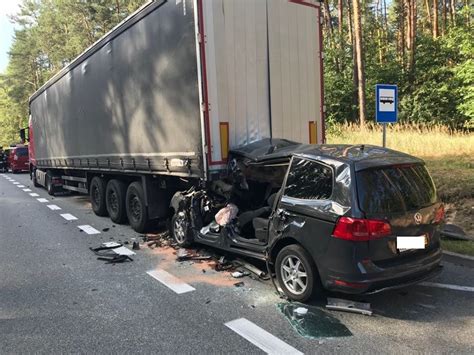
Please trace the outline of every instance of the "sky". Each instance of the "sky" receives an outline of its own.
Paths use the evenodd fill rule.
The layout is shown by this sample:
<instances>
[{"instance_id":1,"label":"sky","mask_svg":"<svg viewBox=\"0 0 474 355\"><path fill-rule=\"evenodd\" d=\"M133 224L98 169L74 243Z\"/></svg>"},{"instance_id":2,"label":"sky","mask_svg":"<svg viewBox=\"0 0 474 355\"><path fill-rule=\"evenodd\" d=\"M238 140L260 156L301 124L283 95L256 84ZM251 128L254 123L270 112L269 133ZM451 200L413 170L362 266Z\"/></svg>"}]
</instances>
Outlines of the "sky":
<instances>
[{"instance_id":1,"label":"sky","mask_svg":"<svg viewBox=\"0 0 474 355\"><path fill-rule=\"evenodd\" d=\"M8 52L10 48L13 38L14 32L14 28L13 24L9 21L8 15L15 14L21 1L22 0L2 0L0 6L0 73L4 72L7 66L8 62Z\"/></svg>"}]
</instances>

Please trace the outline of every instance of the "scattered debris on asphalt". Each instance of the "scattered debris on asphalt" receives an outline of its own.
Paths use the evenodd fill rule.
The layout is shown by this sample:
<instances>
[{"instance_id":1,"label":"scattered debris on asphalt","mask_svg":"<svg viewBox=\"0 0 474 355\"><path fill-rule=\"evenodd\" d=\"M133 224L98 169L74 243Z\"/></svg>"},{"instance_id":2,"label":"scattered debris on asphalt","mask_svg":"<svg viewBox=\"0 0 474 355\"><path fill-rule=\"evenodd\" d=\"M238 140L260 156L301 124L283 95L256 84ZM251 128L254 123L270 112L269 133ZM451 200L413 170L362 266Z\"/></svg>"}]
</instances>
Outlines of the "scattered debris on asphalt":
<instances>
[{"instance_id":1,"label":"scattered debris on asphalt","mask_svg":"<svg viewBox=\"0 0 474 355\"><path fill-rule=\"evenodd\" d=\"M120 255L116 254L116 255L103 256L99 256L97 259L99 260L106 261L106 264L111 264L122 263L128 261L132 261L134 260L127 255Z\"/></svg>"},{"instance_id":2,"label":"scattered debris on asphalt","mask_svg":"<svg viewBox=\"0 0 474 355\"><path fill-rule=\"evenodd\" d=\"M370 303L355 302L355 301L341 299L335 298L327 298L327 303L326 308L330 310L342 311L361 314L370 316L373 314Z\"/></svg>"},{"instance_id":3,"label":"scattered debris on asphalt","mask_svg":"<svg viewBox=\"0 0 474 355\"><path fill-rule=\"evenodd\" d=\"M245 286L245 283L241 281L241 282L234 283L234 286L237 287L241 287Z\"/></svg>"},{"instance_id":4,"label":"scattered debris on asphalt","mask_svg":"<svg viewBox=\"0 0 474 355\"><path fill-rule=\"evenodd\" d=\"M462 228L456 225L452 224L445 224L442 229L440 233L442 237L449 239L460 240L468 241L473 240L473 239L468 236Z\"/></svg>"},{"instance_id":5,"label":"scattered debris on asphalt","mask_svg":"<svg viewBox=\"0 0 474 355\"><path fill-rule=\"evenodd\" d=\"M111 229L109 228L103 228L102 230L103 232L107 232Z\"/></svg>"},{"instance_id":6,"label":"scattered debris on asphalt","mask_svg":"<svg viewBox=\"0 0 474 355\"><path fill-rule=\"evenodd\" d=\"M291 325L301 336L312 339L316 339L330 337L338 337L351 336L352 334L349 329L336 318L317 307L303 304L296 302L290 303L281 303L277 304L277 308L283 313Z\"/></svg>"},{"instance_id":7,"label":"scattered debris on asphalt","mask_svg":"<svg viewBox=\"0 0 474 355\"><path fill-rule=\"evenodd\" d=\"M235 264L239 265L244 268L251 272L260 278L265 280L269 280L270 278L265 272L259 269L253 265L241 259L236 259L234 263Z\"/></svg>"},{"instance_id":8,"label":"scattered debris on asphalt","mask_svg":"<svg viewBox=\"0 0 474 355\"><path fill-rule=\"evenodd\" d=\"M93 248L91 246L90 249L91 251L98 256L98 260L106 261L106 264L111 264L120 263L128 261L134 261L130 256L135 254L133 251L125 247L121 243L113 242L107 242L101 244L101 246Z\"/></svg>"}]
</instances>

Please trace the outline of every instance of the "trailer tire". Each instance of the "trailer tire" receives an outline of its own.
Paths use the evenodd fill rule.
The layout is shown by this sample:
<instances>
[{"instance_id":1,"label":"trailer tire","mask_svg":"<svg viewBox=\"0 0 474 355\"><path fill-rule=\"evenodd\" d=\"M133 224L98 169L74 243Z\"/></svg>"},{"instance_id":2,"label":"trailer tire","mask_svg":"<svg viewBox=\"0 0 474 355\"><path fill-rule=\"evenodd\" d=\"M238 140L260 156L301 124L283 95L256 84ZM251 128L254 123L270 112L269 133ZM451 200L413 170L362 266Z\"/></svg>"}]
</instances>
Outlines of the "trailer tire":
<instances>
[{"instance_id":1,"label":"trailer tire","mask_svg":"<svg viewBox=\"0 0 474 355\"><path fill-rule=\"evenodd\" d=\"M41 187L41 186L38 182L36 174L36 169L34 169L33 168L31 177L34 187L38 187L37 188Z\"/></svg>"},{"instance_id":2,"label":"trailer tire","mask_svg":"<svg viewBox=\"0 0 474 355\"><path fill-rule=\"evenodd\" d=\"M107 183L106 192L106 206L110 219L117 224L121 224L125 223L127 219L126 202L127 185L123 182L116 179L112 179Z\"/></svg>"},{"instance_id":3,"label":"trailer tire","mask_svg":"<svg viewBox=\"0 0 474 355\"><path fill-rule=\"evenodd\" d=\"M52 183L52 178L50 174L51 173L47 173L45 177L45 186L47 191L49 195L54 196L55 191L54 186Z\"/></svg>"},{"instance_id":4,"label":"trailer tire","mask_svg":"<svg viewBox=\"0 0 474 355\"><path fill-rule=\"evenodd\" d=\"M106 199L106 184L103 178L96 176L91 180L90 187L90 197L92 208L95 214L99 216L107 216Z\"/></svg>"},{"instance_id":5,"label":"trailer tire","mask_svg":"<svg viewBox=\"0 0 474 355\"><path fill-rule=\"evenodd\" d=\"M145 197L143 189L142 184L138 182L134 182L129 185L127 190L126 197L126 209L127 215L130 225L135 232L142 233L146 231L149 223L147 208L145 201Z\"/></svg>"}]
</instances>

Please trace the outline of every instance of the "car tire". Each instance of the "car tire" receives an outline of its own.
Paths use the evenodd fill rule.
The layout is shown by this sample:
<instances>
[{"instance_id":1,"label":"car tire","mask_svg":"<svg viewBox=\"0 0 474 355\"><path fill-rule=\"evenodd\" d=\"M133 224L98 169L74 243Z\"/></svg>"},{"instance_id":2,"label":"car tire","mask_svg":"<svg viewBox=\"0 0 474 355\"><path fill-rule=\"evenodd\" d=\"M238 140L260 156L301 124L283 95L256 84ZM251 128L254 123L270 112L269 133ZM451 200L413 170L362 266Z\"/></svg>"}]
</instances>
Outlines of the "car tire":
<instances>
[{"instance_id":1,"label":"car tire","mask_svg":"<svg viewBox=\"0 0 474 355\"><path fill-rule=\"evenodd\" d=\"M92 209L96 215L101 216L107 216L106 199L106 184L104 179L97 176L91 180L89 190Z\"/></svg>"},{"instance_id":2,"label":"car tire","mask_svg":"<svg viewBox=\"0 0 474 355\"><path fill-rule=\"evenodd\" d=\"M127 217L132 228L132 229L138 233L143 233L147 230L149 223L147 207L145 201L145 197L142 185L138 182L134 182L129 185L127 190L126 197L126 207Z\"/></svg>"},{"instance_id":3,"label":"car tire","mask_svg":"<svg viewBox=\"0 0 474 355\"><path fill-rule=\"evenodd\" d=\"M306 250L300 245L294 244L285 247L278 253L275 264L276 274L278 282L280 286L289 299L301 302L305 302L314 297L317 291L322 291L320 280L316 265Z\"/></svg>"},{"instance_id":4,"label":"car tire","mask_svg":"<svg viewBox=\"0 0 474 355\"><path fill-rule=\"evenodd\" d=\"M119 180L113 179L107 183L106 192L106 206L110 219L114 222L118 224L122 224L126 222L127 218L126 205L125 200L126 202L127 185L123 182Z\"/></svg>"},{"instance_id":5,"label":"car tire","mask_svg":"<svg viewBox=\"0 0 474 355\"><path fill-rule=\"evenodd\" d=\"M187 247L191 245L194 239L192 235L191 225L189 215L183 211L177 211L173 216L171 220L171 225L170 227L171 233L178 246L183 247Z\"/></svg>"},{"instance_id":6,"label":"car tire","mask_svg":"<svg viewBox=\"0 0 474 355\"><path fill-rule=\"evenodd\" d=\"M12 169L12 173L15 174L19 173L17 171L17 170Z\"/></svg>"}]
</instances>

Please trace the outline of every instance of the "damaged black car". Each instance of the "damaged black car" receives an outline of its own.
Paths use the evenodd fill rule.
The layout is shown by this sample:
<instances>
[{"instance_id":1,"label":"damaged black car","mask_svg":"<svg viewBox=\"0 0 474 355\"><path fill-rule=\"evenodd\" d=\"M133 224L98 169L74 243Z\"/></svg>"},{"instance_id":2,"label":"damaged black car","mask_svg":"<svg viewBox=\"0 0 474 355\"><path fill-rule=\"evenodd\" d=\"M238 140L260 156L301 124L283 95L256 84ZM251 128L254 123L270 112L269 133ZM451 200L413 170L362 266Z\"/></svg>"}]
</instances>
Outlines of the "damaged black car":
<instances>
[{"instance_id":1,"label":"damaged black car","mask_svg":"<svg viewBox=\"0 0 474 355\"><path fill-rule=\"evenodd\" d=\"M306 301L326 290L357 294L372 293L413 284L434 276L440 272L441 253L439 235L439 227L444 217L443 205L438 202L433 182L422 160L400 152L375 146L321 145L306 145L285 140L265 139L231 151L229 156L228 171L224 178L205 186L193 186L189 190L176 193L170 205L174 210L171 231L177 243L183 247L195 242L266 261L275 274L281 289L291 300Z\"/></svg>"}]
</instances>

